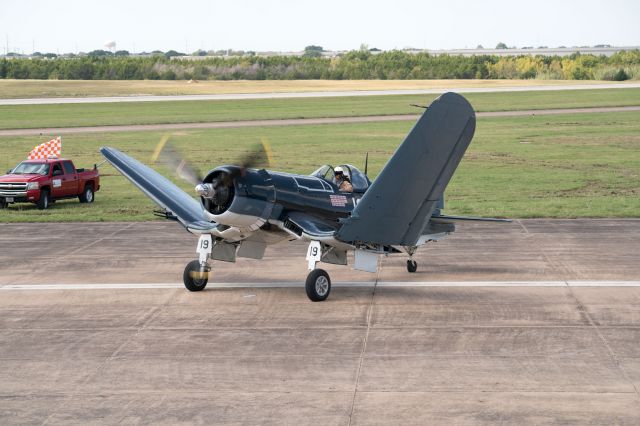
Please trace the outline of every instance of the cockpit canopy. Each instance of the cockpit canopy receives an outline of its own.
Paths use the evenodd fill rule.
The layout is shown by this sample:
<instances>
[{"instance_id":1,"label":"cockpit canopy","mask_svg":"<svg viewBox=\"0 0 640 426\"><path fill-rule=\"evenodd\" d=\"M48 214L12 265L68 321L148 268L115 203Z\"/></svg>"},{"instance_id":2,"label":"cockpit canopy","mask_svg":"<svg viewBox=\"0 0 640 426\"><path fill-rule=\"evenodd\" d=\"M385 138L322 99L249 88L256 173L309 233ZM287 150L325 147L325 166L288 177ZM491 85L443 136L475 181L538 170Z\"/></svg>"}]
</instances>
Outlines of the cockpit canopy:
<instances>
[{"instance_id":1,"label":"cockpit canopy","mask_svg":"<svg viewBox=\"0 0 640 426\"><path fill-rule=\"evenodd\" d=\"M354 166L349 164L340 165L351 182L354 193L364 193L371 183L367 176ZM334 167L330 165L323 165L311 174L312 175L331 183L336 184L334 173Z\"/></svg>"}]
</instances>

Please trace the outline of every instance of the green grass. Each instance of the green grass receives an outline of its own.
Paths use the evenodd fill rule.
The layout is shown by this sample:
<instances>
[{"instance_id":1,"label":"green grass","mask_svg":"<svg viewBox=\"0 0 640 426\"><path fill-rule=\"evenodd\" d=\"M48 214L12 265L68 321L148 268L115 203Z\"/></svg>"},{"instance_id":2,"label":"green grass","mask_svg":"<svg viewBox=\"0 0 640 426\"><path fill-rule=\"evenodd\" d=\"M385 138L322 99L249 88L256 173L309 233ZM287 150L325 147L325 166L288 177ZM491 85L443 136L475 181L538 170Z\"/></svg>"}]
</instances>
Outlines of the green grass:
<instances>
[{"instance_id":1,"label":"green grass","mask_svg":"<svg viewBox=\"0 0 640 426\"><path fill-rule=\"evenodd\" d=\"M0 106L0 129L27 128L48 128L82 126L171 123L226 121L266 119L385 115L419 113L418 109L409 104L428 104L438 95L404 95L393 96L245 100L223 101L195 101L149 102L94 104L26 105ZM561 108L640 105L640 89L599 89L589 90L489 93L474 93L466 95L477 111L492 111Z\"/></svg>"},{"instance_id":2,"label":"green grass","mask_svg":"<svg viewBox=\"0 0 640 426\"><path fill-rule=\"evenodd\" d=\"M520 217L637 217L640 211L640 112L627 112L552 116L479 118L476 136L447 190L447 213L485 216ZM275 158L274 169L298 173L309 173L322 163L350 163L362 165L366 151L370 153L370 175L374 178L413 124L409 122L382 122L380 123L200 130L175 132L171 141L198 168L203 170L239 159L260 137L266 137L271 143ZM103 189L96 194L96 203L82 206L75 200L57 202L49 211L38 211L33 205L19 204L0 212L0 222L99 221L132 221L151 220L154 204L109 165L101 168ZM81 134L65 136L63 153L83 167L101 161L98 149L102 144L116 147L147 163L162 134L158 132L133 132L129 133ZM2 154L0 158L0 171L13 167L39 141L32 137L1 137ZM191 194L191 185L179 184Z\"/></svg>"}]
</instances>

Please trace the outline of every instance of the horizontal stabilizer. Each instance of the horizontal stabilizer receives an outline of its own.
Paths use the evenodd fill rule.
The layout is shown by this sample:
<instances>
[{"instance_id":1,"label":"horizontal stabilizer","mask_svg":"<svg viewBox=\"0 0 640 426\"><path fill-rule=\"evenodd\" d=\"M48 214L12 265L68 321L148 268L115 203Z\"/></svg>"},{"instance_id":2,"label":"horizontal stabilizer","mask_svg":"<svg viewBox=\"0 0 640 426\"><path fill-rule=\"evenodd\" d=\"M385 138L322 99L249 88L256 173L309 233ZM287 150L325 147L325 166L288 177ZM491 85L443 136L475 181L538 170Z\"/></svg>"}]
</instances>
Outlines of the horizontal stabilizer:
<instances>
[{"instance_id":1,"label":"horizontal stabilizer","mask_svg":"<svg viewBox=\"0 0 640 426\"><path fill-rule=\"evenodd\" d=\"M103 146L100 151L108 162L164 210L168 216L173 215L187 228L192 224L198 228L202 228L206 223L210 228L217 226L213 223L204 221L203 208L200 203L156 171L127 155L113 148Z\"/></svg>"},{"instance_id":2,"label":"horizontal stabilizer","mask_svg":"<svg viewBox=\"0 0 640 426\"><path fill-rule=\"evenodd\" d=\"M445 189L472 139L475 129L475 114L472 107L464 97L454 93L445 93L433 102L416 123L400 146L356 206L351 217L347 219L337 233L337 238L346 242L356 242L411 246L417 243L442 197Z\"/></svg>"}]
</instances>

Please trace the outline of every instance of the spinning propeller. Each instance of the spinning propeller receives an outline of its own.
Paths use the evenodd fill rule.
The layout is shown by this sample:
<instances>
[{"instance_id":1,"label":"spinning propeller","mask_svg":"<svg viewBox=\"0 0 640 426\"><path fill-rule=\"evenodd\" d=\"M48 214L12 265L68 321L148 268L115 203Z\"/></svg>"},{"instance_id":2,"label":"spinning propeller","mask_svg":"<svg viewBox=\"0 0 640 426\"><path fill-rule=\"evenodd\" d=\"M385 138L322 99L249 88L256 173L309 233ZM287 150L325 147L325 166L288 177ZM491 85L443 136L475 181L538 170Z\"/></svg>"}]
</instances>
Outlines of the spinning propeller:
<instances>
[{"instance_id":1,"label":"spinning propeller","mask_svg":"<svg viewBox=\"0 0 640 426\"><path fill-rule=\"evenodd\" d=\"M233 179L239 176L244 176L248 168L270 167L272 163L272 153L266 138L261 138L260 143L256 144L237 164L238 168L229 172L221 171L208 183L203 182L204 177L181 156L168 141L171 136L166 134L161 139L152 156L152 164L159 160L171 169L175 171L178 176L187 182L195 186L196 193L205 199L208 210L214 214L222 213L228 206L233 198L234 192Z\"/></svg>"}]
</instances>

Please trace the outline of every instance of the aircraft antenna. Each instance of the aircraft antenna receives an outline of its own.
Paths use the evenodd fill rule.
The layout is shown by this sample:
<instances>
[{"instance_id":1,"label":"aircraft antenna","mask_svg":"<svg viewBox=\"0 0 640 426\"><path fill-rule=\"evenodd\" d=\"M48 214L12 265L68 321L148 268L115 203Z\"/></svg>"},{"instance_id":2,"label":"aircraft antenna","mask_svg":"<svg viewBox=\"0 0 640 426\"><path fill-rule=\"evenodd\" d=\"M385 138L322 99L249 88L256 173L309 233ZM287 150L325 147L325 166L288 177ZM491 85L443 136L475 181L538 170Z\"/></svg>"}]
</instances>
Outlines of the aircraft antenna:
<instances>
[{"instance_id":1,"label":"aircraft antenna","mask_svg":"<svg viewBox=\"0 0 640 426\"><path fill-rule=\"evenodd\" d=\"M365 159L365 163L364 172L365 176L368 176L368 153L367 151Z\"/></svg>"}]
</instances>

